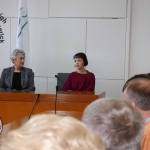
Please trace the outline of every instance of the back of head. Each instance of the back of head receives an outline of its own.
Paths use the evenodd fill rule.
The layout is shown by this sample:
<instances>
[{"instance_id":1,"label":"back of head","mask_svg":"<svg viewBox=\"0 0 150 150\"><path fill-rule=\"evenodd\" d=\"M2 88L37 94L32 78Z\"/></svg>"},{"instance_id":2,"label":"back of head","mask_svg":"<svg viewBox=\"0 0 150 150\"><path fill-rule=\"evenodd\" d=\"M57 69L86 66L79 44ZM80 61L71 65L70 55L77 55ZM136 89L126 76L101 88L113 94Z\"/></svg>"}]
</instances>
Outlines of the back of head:
<instances>
[{"instance_id":1,"label":"back of head","mask_svg":"<svg viewBox=\"0 0 150 150\"><path fill-rule=\"evenodd\" d=\"M84 66L87 66L88 65L88 61L86 56L87 55L81 52L76 54L73 56L73 59L78 58L82 58L84 62Z\"/></svg>"},{"instance_id":2,"label":"back of head","mask_svg":"<svg viewBox=\"0 0 150 150\"><path fill-rule=\"evenodd\" d=\"M150 109L150 80L146 78L137 78L139 79L135 79L127 83L126 88L123 94L125 98L124 99L128 101L134 101L134 102L139 109L143 111L149 111Z\"/></svg>"},{"instance_id":3,"label":"back of head","mask_svg":"<svg viewBox=\"0 0 150 150\"><path fill-rule=\"evenodd\" d=\"M142 136L144 126L144 122L143 119L138 111L132 107L129 103L124 101L112 99L108 99L104 98L105 99L99 99L90 104L85 110L83 115L82 120L95 134L96 135L102 139L106 146L106 150L140 150L140 144Z\"/></svg>"},{"instance_id":4,"label":"back of head","mask_svg":"<svg viewBox=\"0 0 150 150\"><path fill-rule=\"evenodd\" d=\"M63 117L54 115L44 114L43 115L39 115L32 117L25 125L20 128L9 133L6 138L2 140L1 145L1 150L36 150L87 150L104 150L104 146L103 142L90 131L87 128L83 123L73 118L69 117Z\"/></svg>"},{"instance_id":5,"label":"back of head","mask_svg":"<svg viewBox=\"0 0 150 150\"><path fill-rule=\"evenodd\" d=\"M138 74L134 76L127 80L123 87L122 92L124 92L125 88L126 88L128 83L133 80L135 79L142 78L149 79L150 81L150 73L146 74Z\"/></svg>"}]
</instances>

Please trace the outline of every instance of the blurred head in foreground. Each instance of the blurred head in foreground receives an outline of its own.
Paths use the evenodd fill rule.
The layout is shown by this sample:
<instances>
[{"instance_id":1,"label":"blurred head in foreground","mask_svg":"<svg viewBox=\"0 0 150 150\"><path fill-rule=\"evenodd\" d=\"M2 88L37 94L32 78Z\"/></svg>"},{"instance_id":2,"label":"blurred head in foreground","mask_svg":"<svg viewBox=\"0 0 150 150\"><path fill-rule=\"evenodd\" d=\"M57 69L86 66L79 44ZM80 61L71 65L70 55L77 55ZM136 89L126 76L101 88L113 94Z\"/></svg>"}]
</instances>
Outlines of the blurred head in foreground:
<instances>
[{"instance_id":1,"label":"blurred head in foreground","mask_svg":"<svg viewBox=\"0 0 150 150\"><path fill-rule=\"evenodd\" d=\"M90 131L87 128L83 123L71 117L65 117L47 114L42 114L44 115L38 115L33 117L25 124L20 128L16 130L12 131L2 140L1 145L1 150L105 150L103 142Z\"/></svg>"},{"instance_id":2,"label":"blurred head in foreground","mask_svg":"<svg viewBox=\"0 0 150 150\"><path fill-rule=\"evenodd\" d=\"M99 99L90 104L85 110L83 115L82 120L94 133L96 135L101 138L104 143L106 147L106 150L140 150L140 144L143 132L144 125L144 121L139 112L135 109L133 107L131 104L125 101L110 99L102 98L104 99Z\"/></svg>"},{"instance_id":3,"label":"blurred head in foreground","mask_svg":"<svg viewBox=\"0 0 150 150\"><path fill-rule=\"evenodd\" d=\"M143 137L141 142L141 146L142 150L149 150L150 148L150 78L146 77L147 78L140 77L142 78L137 78L132 80L127 83L123 92L122 99L123 97L123 100L128 102L136 109L137 109L142 116L145 120L145 127Z\"/></svg>"},{"instance_id":4,"label":"blurred head in foreground","mask_svg":"<svg viewBox=\"0 0 150 150\"><path fill-rule=\"evenodd\" d=\"M139 79L146 79L150 80L150 73L146 74L138 74L132 77L127 80L123 87L122 92L124 92L124 91L128 85L130 81L131 83L132 80Z\"/></svg>"},{"instance_id":5,"label":"blurred head in foreground","mask_svg":"<svg viewBox=\"0 0 150 150\"><path fill-rule=\"evenodd\" d=\"M146 116L150 116L150 79L146 78L138 78L136 79L135 79L131 81L126 84L126 87L123 92L123 100L130 102L142 115L146 120ZM147 115L144 114L146 113Z\"/></svg>"}]
</instances>

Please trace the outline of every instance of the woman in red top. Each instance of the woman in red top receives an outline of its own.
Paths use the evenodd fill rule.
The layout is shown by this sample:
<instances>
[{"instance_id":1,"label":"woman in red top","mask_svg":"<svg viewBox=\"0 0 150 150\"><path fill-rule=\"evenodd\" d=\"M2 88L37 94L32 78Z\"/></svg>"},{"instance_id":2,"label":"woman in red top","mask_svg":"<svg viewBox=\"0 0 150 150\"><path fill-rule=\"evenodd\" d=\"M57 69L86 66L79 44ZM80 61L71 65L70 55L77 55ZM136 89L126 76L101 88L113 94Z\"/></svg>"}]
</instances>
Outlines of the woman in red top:
<instances>
[{"instance_id":1,"label":"woman in red top","mask_svg":"<svg viewBox=\"0 0 150 150\"><path fill-rule=\"evenodd\" d=\"M75 72L70 73L66 82L64 85L62 90L65 91L69 90L76 91L94 91L95 87L95 78L94 74L86 70L85 67L86 66L88 65L88 61L86 55L83 53L79 53L75 54L73 58L74 60L74 66L75 66L77 71Z\"/></svg>"}]
</instances>

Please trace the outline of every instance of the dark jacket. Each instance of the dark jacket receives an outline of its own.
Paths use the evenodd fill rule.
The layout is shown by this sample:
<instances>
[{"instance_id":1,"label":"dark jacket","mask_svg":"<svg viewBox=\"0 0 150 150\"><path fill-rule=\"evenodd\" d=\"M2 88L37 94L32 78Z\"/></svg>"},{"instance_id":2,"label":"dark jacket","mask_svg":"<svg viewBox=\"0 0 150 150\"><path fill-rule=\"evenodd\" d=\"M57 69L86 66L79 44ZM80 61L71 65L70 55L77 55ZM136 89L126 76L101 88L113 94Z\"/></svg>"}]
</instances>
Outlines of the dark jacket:
<instances>
[{"instance_id":1,"label":"dark jacket","mask_svg":"<svg viewBox=\"0 0 150 150\"><path fill-rule=\"evenodd\" d=\"M34 82L34 74L32 70L32 69L27 68L23 67L22 66L21 73L21 82L22 90L27 91L35 91ZM14 69L14 67L11 67L3 69L0 79L0 91L11 91L12 89L12 84Z\"/></svg>"}]
</instances>

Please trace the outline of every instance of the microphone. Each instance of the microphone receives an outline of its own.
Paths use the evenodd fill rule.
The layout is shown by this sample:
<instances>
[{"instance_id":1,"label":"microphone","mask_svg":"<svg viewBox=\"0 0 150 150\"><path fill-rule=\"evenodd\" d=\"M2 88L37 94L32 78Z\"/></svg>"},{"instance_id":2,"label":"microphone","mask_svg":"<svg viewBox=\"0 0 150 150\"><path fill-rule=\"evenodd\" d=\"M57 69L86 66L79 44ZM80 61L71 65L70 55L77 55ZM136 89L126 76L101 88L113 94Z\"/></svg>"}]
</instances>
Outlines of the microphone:
<instances>
[{"instance_id":1,"label":"microphone","mask_svg":"<svg viewBox=\"0 0 150 150\"><path fill-rule=\"evenodd\" d=\"M71 88L67 85L66 84L63 80L61 80L56 74L55 77L59 80L65 85L67 86L68 90L71 90Z\"/></svg>"},{"instance_id":2,"label":"microphone","mask_svg":"<svg viewBox=\"0 0 150 150\"><path fill-rule=\"evenodd\" d=\"M58 86L56 86L56 96L54 106L55 115L64 116L68 116L65 114L56 114L56 111L57 107L56 109L57 100L58 90Z\"/></svg>"},{"instance_id":3,"label":"microphone","mask_svg":"<svg viewBox=\"0 0 150 150\"><path fill-rule=\"evenodd\" d=\"M56 108L57 98L58 86L56 86L56 96L54 106L55 115L56 113Z\"/></svg>"},{"instance_id":4,"label":"microphone","mask_svg":"<svg viewBox=\"0 0 150 150\"><path fill-rule=\"evenodd\" d=\"M38 100L40 96L40 94L38 94L37 93L36 98L31 111L28 119L29 120L31 116L34 109L35 105Z\"/></svg>"}]
</instances>

